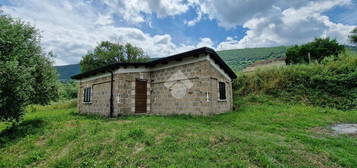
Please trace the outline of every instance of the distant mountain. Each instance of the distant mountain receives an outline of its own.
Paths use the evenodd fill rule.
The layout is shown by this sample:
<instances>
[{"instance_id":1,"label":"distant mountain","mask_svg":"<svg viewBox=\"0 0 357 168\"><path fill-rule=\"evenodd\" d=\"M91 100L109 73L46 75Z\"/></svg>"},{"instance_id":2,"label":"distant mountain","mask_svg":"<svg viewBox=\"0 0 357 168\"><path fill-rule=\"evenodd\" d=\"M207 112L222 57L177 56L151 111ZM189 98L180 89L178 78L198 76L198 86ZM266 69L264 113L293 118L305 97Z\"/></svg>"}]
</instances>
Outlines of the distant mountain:
<instances>
[{"instance_id":1,"label":"distant mountain","mask_svg":"<svg viewBox=\"0 0 357 168\"><path fill-rule=\"evenodd\" d=\"M55 67L59 74L59 79L62 81L66 81L71 79L69 78L73 75L80 73L80 68L79 64L70 64L72 65L56 66Z\"/></svg>"},{"instance_id":2,"label":"distant mountain","mask_svg":"<svg viewBox=\"0 0 357 168\"><path fill-rule=\"evenodd\" d=\"M285 57L285 54L286 50L290 47L284 46L280 46L282 47L259 48L253 48L239 49L227 50L217 51L217 52L224 61L235 71L240 71L252 64L258 61L268 60L272 60L277 58L281 58ZM63 81L69 80L72 75L80 73L80 69L79 64L74 64L70 65L60 66L55 66L58 71L60 75L60 80ZM346 46L347 49L357 52L357 47L350 46ZM152 58L153 60L158 58Z\"/></svg>"}]
</instances>

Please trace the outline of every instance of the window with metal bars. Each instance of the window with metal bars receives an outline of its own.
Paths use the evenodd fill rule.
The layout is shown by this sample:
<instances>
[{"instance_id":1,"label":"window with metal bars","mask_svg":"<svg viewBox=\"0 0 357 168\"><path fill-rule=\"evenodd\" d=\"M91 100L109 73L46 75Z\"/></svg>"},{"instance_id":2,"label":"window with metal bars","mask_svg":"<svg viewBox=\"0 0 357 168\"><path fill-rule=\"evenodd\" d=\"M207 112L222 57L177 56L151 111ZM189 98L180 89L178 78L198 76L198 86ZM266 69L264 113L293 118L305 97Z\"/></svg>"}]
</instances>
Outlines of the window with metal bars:
<instances>
[{"instance_id":1,"label":"window with metal bars","mask_svg":"<svg viewBox=\"0 0 357 168\"><path fill-rule=\"evenodd\" d=\"M219 82L219 100L226 100L226 87L224 82Z\"/></svg>"},{"instance_id":2,"label":"window with metal bars","mask_svg":"<svg viewBox=\"0 0 357 168\"><path fill-rule=\"evenodd\" d=\"M87 103L91 102L91 100L92 88L90 87L86 87L88 88L84 88L84 93L83 97L84 95L83 102Z\"/></svg>"}]
</instances>

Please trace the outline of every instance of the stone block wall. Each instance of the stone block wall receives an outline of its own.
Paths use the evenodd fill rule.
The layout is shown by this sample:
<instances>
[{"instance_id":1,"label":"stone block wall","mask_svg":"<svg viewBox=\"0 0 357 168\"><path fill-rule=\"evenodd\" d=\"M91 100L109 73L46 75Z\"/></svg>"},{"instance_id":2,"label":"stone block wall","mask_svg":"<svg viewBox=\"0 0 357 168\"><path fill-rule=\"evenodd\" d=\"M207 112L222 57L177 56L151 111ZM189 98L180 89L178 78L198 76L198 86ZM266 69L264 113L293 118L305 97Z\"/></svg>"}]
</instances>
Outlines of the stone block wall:
<instances>
[{"instance_id":1,"label":"stone block wall","mask_svg":"<svg viewBox=\"0 0 357 168\"><path fill-rule=\"evenodd\" d=\"M151 109L153 114L167 115L176 114L183 114L204 115L215 114L230 111L232 108L232 87L231 82L222 75L212 66L208 60L203 60L201 61L174 67L151 72L151 83L152 87L151 104L152 104ZM219 93L218 86L218 82L226 82L226 93L227 101L219 101L218 98ZM187 92L181 97L175 96L174 88L180 85L185 85L186 81L191 81L192 87L183 89L182 92ZM187 79L176 80L172 81L172 76L182 72ZM168 82L172 87L166 87Z\"/></svg>"},{"instance_id":2,"label":"stone block wall","mask_svg":"<svg viewBox=\"0 0 357 168\"><path fill-rule=\"evenodd\" d=\"M214 67L213 63L206 59L201 59L197 62L169 67L159 66L154 70L143 72L129 72L121 73L120 69L114 74L113 93L114 116L122 115L135 114L135 83L136 79L142 79L147 81L147 114L158 114L163 115L182 114L203 115L216 114L226 112L232 110L233 105L232 88L231 82ZM97 114L105 116L109 116L110 108L110 85L111 77L109 72L108 75L94 79L80 82L78 94L78 112L85 113ZM226 82L226 95L227 99L223 101L218 100L219 96L218 82ZM92 87L92 103L83 103L83 92L85 87Z\"/></svg>"},{"instance_id":3,"label":"stone block wall","mask_svg":"<svg viewBox=\"0 0 357 168\"><path fill-rule=\"evenodd\" d=\"M208 95L210 104L211 114L217 114L230 111L232 110L233 106L232 84L231 81L224 76L208 61L206 61L202 66L203 70L202 77L205 79L202 81L203 85L202 87L206 92L208 89ZM226 100L219 100L219 82L224 82L226 86Z\"/></svg>"},{"instance_id":4,"label":"stone block wall","mask_svg":"<svg viewBox=\"0 0 357 168\"><path fill-rule=\"evenodd\" d=\"M148 81L147 82L147 113L150 113L150 73L148 72L133 72L129 73L124 73L116 74L118 81L118 83L114 86L116 87L118 91L114 93L115 99L114 106L114 110L116 115L123 114L123 115L134 114L135 112L135 85L136 79L140 79Z\"/></svg>"},{"instance_id":5,"label":"stone block wall","mask_svg":"<svg viewBox=\"0 0 357 168\"><path fill-rule=\"evenodd\" d=\"M105 116L109 116L110 106L110 87L111 75L104 77L85 82L81 82L79 87L78 108L81 113L84 113L97 114ZM84 88L86 88L87 87L92 87L92 89L91 102L83 102Z\"/></svg>"}]
</instances>

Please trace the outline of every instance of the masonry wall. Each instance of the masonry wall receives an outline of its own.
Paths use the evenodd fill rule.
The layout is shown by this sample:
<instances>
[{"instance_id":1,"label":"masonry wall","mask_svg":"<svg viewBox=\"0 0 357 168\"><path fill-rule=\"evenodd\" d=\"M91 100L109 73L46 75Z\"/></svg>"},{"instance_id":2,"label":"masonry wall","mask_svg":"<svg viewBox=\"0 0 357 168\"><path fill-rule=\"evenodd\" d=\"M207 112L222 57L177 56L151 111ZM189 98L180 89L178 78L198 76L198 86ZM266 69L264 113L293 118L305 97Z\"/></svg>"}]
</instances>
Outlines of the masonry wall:
<instances>
[{"instance_id":1,"label":"masonry wall","mask_svg":"<svg viewBox=\"0 0 357 168\"><path fill-rule=\"evenodd\" d=\"M233 109L233 101L232 84L230 80L217 70L217 68L214 68L214 63L209 63L211 62L207 61L201 66L203 67L202 76L205 79L202 81L203 85L202 88L204 88L204 91L208 91L209 103L209 109L211 110L211 114L217 114L230 111ZM224 82L226 86L226 100L219 100L219 82Z\"/></svg>"},{"instance_id":2,"label":"masonry wall","mask_svg":"<svg viewBox=\"0 0 357 168\"><path fill-rule=\"evenodd\" d=\"M82 113L102 115L103 116L109 116L110 108L110 104L111 76L107 74L105 77L101 77L93 80L85 81L80 82L78 93L78 111ZM148 89L147 96L148 94L147 112L150 113L150 76L149 72L134 72L130 73L118 73L114 74L113 89L113 104L114 110L112 115L117 116L120 114L131 114L135 113L135 83L136 79L142 79L147 80L147 87ZM83 93L85 87L92 87L92 102L88 103L83 102Z\"/></svg>"},{"instance_id":3,"label":"masonry wall","mask_svg":"<svg viewBox=\"0 0 357 168\"><path fill-rule=\"evenodd\" d=\"M80 82L78 100L78 108L79 112L84 113L93 114L97 114L105 116L109 116L110 106L110 91L111 87L110 86L111 76L107 76L105 77L104 77L85 82ZM92 93L91 102L83 102L84 96L84 88L86 88L87 87L92 87ZM116 80L115 79L114 83L118 81ZM116 91L114 88L114 92Z\"/></svg>"},{"instance_id":4,"label":"masonry wall","mask_svg":"<svg viewBox=\"0 0 357 168\"><path fill-rule=\"evenodd\" d=\"M167 68L151 72L151 86L152 90L151 99L151 109L152 113L157 114L167 115L176 114L204 114L206 110L202 109L202 103L204 100L203 94L201 93L200 86L200 82L201 66L203 61L169 68ZM176 74L183 74L185 77L178 77L179 81L171 78ZM180 93L176 93L175 90L179 90L182 89Z\"/></svg>"},{"instance_id":5,"label":"masonry wall","mask_svg":"<svg viewBox=\"0 0 357 168\"><path fill-rule=\"evenodd\" d=\"M215 114L230 111L232 108L232 87L231 82L217 71L207 59L201 61L174 67L151 72L151 84L152 88L151 101L151 110L153 114L169 115L174 114L183 114L204 115ZM180 85L185 85L186 81L190 81L193 85L189 88L183 89L182 92L186 89L186 94L181 97L175 96L174 89ZM226 82L226 94L227 100L223 101L218 100L219 91L218 88L218 82ZM171 77L178 73L183 73L186 79L176 80L172 81ZM171 83L171 87L167 87L167 83Z\"/></svg>"},{"instance_id":6,"label":"masonry wall","mask_svg":"<svg viewBox=\"0 0 357 168\"><path fill-rule=\"evenodd\" d=\"M155 114L164 115L181 114L204 115L223 113L231 110L233 103L231 82L215 68L213 63L201 55L199 58L192 58L183 61L197 60L195 62L176 66L170 66L181 62L179 61L157 66L146 72L128 72L124 69L120 69L114 74L113 93L114 116L122 115L135 114L135 83L136 79L147 80L147 114ZM109 116L110 108L110 85L111 77L109 72L108 75L90 80L86 79L81 81L78 93L78 108L81 113L97 114L105 116ZM83 103L83 92L85 87L92 87L92 103ZM226 82L226 95L227 99L223 101L219 100L219 91L218 82Z\"/></svg>"},{"instance_id":7,"label":"masonry wall","mask_svg":"<svg viewBox=\"0 0 357 168\"><path fill-rule=\"evenodd\" d=\"M114 110L116 115L123 114L121 115L135 114L135 83L137 79L144 80L148 81L147 82L147 113L150 113L150 82L150 73L148 72L134 72L130 73L125 73L117 74L118 83L114 86L117 88L117 92L115 92L115 110Z\"/></svg>"}]
</instances>

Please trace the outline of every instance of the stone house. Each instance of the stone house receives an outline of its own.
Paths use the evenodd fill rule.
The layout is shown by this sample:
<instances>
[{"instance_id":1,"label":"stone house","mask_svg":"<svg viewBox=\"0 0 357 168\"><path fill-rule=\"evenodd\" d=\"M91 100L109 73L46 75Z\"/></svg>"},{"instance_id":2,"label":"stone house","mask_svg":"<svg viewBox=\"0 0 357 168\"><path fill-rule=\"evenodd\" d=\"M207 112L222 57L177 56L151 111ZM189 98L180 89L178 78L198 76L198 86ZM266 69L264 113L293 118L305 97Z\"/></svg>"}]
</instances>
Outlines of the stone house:
<instances>
[{"instance_id":1,"label":"stone house","mask_svg":"<svg viewBox=\"0 0 357 168\"><path fill-rule=\"evenodd\" d=\"M204 47L175 55L158 59L144 63L117 63L102 67L97 69L72 76L72 79L79 81L78 98L78 109L80 113L100 114L100 115L113 117L114 116L136 114L153 114L162 115L181 114L204 115L216 114L226 112L232 110L233 103L232 90L232 80L237 77L233 71L229 68L213 49Z\"/></svg>"}]
</instances>

